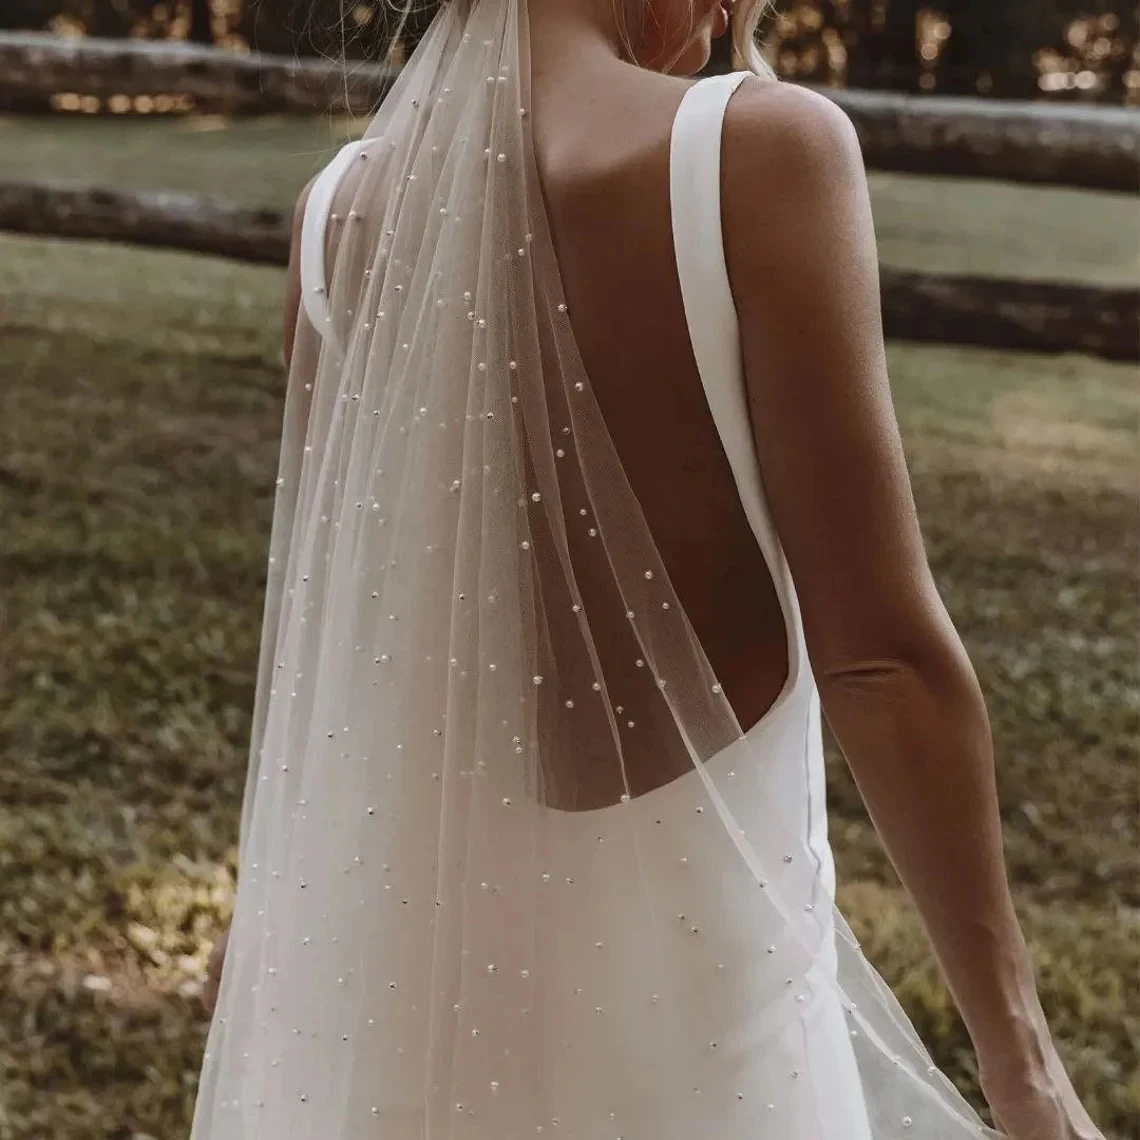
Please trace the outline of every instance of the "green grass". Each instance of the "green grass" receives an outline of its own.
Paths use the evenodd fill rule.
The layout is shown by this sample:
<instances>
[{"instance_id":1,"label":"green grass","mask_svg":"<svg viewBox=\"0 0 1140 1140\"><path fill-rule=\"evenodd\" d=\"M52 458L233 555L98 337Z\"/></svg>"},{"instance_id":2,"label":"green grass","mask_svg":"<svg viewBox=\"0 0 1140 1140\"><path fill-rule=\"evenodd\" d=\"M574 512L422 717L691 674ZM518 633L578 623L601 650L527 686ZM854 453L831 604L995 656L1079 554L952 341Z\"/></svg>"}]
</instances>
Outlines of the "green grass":
<instances>
[{"instance_id":1,"label":"green grass","mask_svg":"<svg viewBox=\"0 0 1140 1140\"><path fill-rule=\"evenodd\" d=\"M248 205L290 207L303 183L333 155L339 142L352 133L352 123L342 119L300 119L283 117L231 120L219 117L164 117L125 119L102 119L56 115L47 119L0 115L0 179L34 179L88 182L134 189L175 189L226 196Z\"/></svg>"},{"instance_id":2,"label":"green grass","mask_svg":"<svg viewBox=\"0 0 1140 1140\"><path fill-rule=\"evenodd\" d=\"M244 768L282 393L277 341L280 273L183 255L8 237L0 240L0 504L4 533L0 729L0 1140L177 1140L185 1135L205 1030L196 1000L206 954L231 905L233 851ZM893 381L933 567L986 690L996 742L1007 845L1019 904L1037 955L1045 1002L1083 1096L1112 1140L1135 1140L1140 1110L1140 840L1137 775L1140 518L1134 497L1140 400L1135 369L1086 359L891 345ZM0 178L40 163L63 176L216 189L255 201L286 201L327 145L328 125L248 123L183 134L181 125L69 121L21 165L12 136L47 133L9 120L0 127ZM916 922L888 867L841 762L831 755L832 817L846 912L939 1058L972 1096L976 1091L964 1034L931 965ZM939 183L926 183L928 230L977 224L961 262L990 257L1001 228L986 229L964 201L947 212ZM1062 239L1081 252L1087 277L1103 273L1099 196L1078 196L1082 208ZM897 180L911 201L880 220L916 257L923 224L919 180ZM115 127L124 144L76 155L67 142ZM1002 190L1027 197L1023 219L1059 191ZM955 242L941 234L932 245L949 259ZM960 189L992 203L988 186Z\"/></svg>"},{"instance_id":3,"label":"green grass","mask_svg":"<svg viewBox=\"0 0 1140 1140\"><path fill-rule=\"evenodd\" d=\"M1116 286L1140 282L1140 224L1135 196L972 180L937 179L872 172L870 183L880 255L885 264L916 271L1078 282Z\"/></svg>"}]
</instances>

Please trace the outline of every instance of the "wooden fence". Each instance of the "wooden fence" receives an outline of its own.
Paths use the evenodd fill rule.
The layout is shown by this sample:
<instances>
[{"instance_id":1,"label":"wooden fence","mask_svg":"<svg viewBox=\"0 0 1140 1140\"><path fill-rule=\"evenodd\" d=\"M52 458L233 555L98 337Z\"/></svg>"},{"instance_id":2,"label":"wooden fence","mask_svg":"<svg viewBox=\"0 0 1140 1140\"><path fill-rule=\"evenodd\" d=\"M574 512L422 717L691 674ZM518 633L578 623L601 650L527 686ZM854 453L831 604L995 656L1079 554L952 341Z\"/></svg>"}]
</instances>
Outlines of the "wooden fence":
<instances>
[{"instance_id":1,"label":"wooden fence","mask_svg":"<svg viewBox=\"0 0 1140 1140\"><path fill-rule=\"evenodd\" d=\"M829 88L824 92L849 114L859 134L868 166L874 169L1064 185L1128 192L1140 191L1140 111L1129 108L1047 103L1018 103L978 98L920 96ZM12 102L47 99L60 92L100 97L175 94L191 97L199 108L238 114L347 110L365 114L379 102L396 73L392 66L234 53L179 43L123 40L67 39L32 33L0 34L0 97Z\"/></svg>"},{"instance_id":2,"label":"wooden fence","mask_svg":"<svg viewBox=\"0 0 1140 1140\"><path fill-rule=\"evenodd\" d=\"M1140 191L1140 113L1132 109L913 96L837 89L826 91L854 120L869 168L937 175L980 177L1127 192ZM35 34L0 34L0 100L41 102L60 92L108 97L171 94L190 97L196 107L237 114L348 111L365 114L383 97L397 72L391 66L238 54L185 44L58 38ZM1055 352L1076 351L1119 360L1140 360L1140 289L915 273L882 267L882 304L888 337ZM168 192L138 193L93 187L0 182L0 230L77 239L99 239L212 254L279 266L287 261L289 219L280 211L243 208L225 200Z\"/></svg>"},{"instance_id":3,"label":"wooden fence","mask_svg":"<svg viewBox=\"0 0 1140 1140\"><path fill-rule=\"evenodd\" d=\"M1075 351L1120 360L1140 360L1140 290L1045 282L1026 282L969 276L926 275L884 267L881 271L883 313L886 335L897 338L1051 352ZM226 256L257 263L285 265L290 241L290 218L283 212L242 207L224 200L169 192L142 193L82 187L46 187L38 183L0 183L0 230L77 239L97 239Z\"/></svg>"}]
</instances>

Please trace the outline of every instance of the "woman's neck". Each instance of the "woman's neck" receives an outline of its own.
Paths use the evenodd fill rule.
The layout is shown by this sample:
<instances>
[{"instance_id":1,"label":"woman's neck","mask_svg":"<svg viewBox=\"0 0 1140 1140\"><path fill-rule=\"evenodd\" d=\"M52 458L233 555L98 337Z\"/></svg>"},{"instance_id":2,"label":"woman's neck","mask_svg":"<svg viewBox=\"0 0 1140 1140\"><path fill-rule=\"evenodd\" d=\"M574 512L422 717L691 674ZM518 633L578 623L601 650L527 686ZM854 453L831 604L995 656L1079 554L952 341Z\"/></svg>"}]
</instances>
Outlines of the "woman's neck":
<instances>
[{"instance_id":1,"label":"woman's neck","mask_svg":"<svg viewBox=\"0 0 1140 1140\"><path fill-rule=\"evenodd\" d=\"M550 77L565 72L581 76L597 68L621 63L623 54L622 38L618 28L613 0L518 0L527 5L532 75Z\"/></svg>"}]
</instances>

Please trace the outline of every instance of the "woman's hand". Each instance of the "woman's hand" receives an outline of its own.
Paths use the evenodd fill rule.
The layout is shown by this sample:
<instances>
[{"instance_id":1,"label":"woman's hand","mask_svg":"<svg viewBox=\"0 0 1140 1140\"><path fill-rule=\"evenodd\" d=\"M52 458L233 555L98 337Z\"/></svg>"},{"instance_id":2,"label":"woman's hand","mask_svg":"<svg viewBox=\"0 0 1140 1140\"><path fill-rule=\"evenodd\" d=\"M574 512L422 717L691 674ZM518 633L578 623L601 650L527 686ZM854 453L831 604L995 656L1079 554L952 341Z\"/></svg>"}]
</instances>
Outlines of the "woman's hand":
<instances>
[{"instance_id":1,"label":"woman's hand","mask_svg":"<svg viewBox=\"0 0 1140 1140\"><path fill-rule=\"evenodd\" d=\"M216 1005L229 934L228 927L214 945L209 956L207 968L207 975L202 994L202 1001L208 1014L212 1015Z\"/></svg>"},{"instance_id":2,"label":"woman's hand","mask_svg":"<svg viewBox=\"0 0 1140 1140\"><path fill-rule=\"evenodd\" d=\"M999 1059L988 1064L982 1057L981 1083L998 1125L1012 1140L1105 1140L1081 1104L1054 1048L1049 1044L1044 1051L1044 1059L1027 1064L1021 1060Z\"/></svg>"}]
</instances>

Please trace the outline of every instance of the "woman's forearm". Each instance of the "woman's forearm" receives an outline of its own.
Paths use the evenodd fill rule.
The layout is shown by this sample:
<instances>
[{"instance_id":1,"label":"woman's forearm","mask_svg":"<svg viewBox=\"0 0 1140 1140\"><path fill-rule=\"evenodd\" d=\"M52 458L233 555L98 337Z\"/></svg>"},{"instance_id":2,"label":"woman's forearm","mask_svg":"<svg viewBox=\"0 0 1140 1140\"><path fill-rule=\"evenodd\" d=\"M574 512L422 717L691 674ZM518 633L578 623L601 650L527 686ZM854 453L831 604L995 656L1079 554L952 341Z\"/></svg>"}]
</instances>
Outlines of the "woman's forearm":
<instances>
[{"instance_id":1,"label":"woman's forearm","mask_svg":"<svg viewBox=\"0 0 1140 1140\"><path fill-rule=\"evenodd\" d=\"M822 705L888 853L918 909L944 973L979 1053L1018 1051L1028 1062L1038 1052L1045 1034L1028 950L1014 911L1005 868L988 716L976 677L956 634L949 630L915 661L869 661L819 677Z\"/></svg>"}]
</instances>

